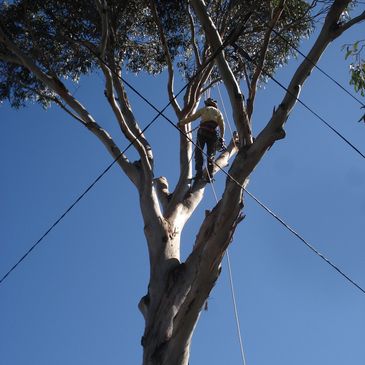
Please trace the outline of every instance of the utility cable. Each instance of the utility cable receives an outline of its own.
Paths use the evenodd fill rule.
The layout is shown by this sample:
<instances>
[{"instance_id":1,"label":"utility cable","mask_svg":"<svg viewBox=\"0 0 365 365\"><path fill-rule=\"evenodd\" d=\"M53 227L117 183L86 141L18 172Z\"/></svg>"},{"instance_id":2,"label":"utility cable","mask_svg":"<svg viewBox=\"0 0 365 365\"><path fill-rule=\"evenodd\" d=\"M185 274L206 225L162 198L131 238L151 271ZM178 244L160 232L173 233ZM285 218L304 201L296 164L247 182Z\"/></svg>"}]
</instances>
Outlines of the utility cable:
<instances>
[{"instance_id":1,"label":"utility cable","mask_svg":"<svg viewBox=\"0 0 365 365\"><path fill-rule=\"evenodd\" d=\"M259 205L263 208L288 229L292 233L299 239L310 249L314 252L331 266L348 280L359 289L364 293L364 289L362 288L350 278L345 274L341 272L337 266L336 266L322 254L311 245L301 236L289 226L279 217L253 195L245 189L246 193ZM219 84L218 86L218 90L221 101L225 115L226 119L232 134L233 139L233 134L226 111L225 105L220 91Z\"/></svg>"},{"instance_id":2,"label":"utility cable","mask_svg":"<svg viewBox=\"0 0 365 365\"><path fill-rule=\"evenodd\" d=\"M237 331L239 342L240 349L243 365L247 364L246 360L246 356L244 351L243 342L241 331L237 305L236 300L235 290L233 281L233 277L231 265L229 249L227 247L226 253L226 257L229 275L229 277L231 292L232 300L234 309L234 313L236 322Z\"/></svg>"},{"instance_id":3,"label":"utility cable","mask_svg":"<svg viewBox=\"0 0 365 365\"><path fill-rule=\"evenodd\" d=\"M229 248L227 248L226 251L226 258L228 269L229 278L231 294L234 312L234 315L236 323L237 334L240 348L240 352L242 360L243 365L247 365L245 352L244 350L242 337L239 317L237 305L234 285L231 265L229 252ZM211 183L212 190L217 204L218 204L218 198L214 185L214 181L212 176L210 175L208 170L207 169L209 179Z\"/></svg>"},{"instance_id":4,"label":"utility cable","mask_svg":"<svg viewBox=\"0 0 365 365\"><path fill-rule=\"evenodd\" d=\"M288 230L294 235L316 254L324 260L328 264L333 268L342 276L349 282L357 288L365 295L365 290L360 285L355 282L339 268L322 254L312 245L308 242L288 224L281 218L270 209L251 193L241 184L233 177L226 171L214 162L217 167L231 180L241 188L259 205L268 213L274 218L278 221ZM170 118L161 113L161 116L170 124L188 139L195 147L200 149L205 156L208 157L205 151L204 151L185 133L179 128L175 124ZM134 91L137 89L133 88L132 90ZM138 95L140 94L137 90Z\"/></svg>"},{"instance_id":5,"label":"utility cable","mask_svg":"<svg viewBox=\"0 0 365 365\"><path fill-rule=\"evenodd\" d=\"M292 48L306 60L317 69L324 75L333 82L339 87L346 93L355 100L362 106L364 107L365 105L361 100L352 93L349 91L340 83L333 77L322 68L319 66L308 57L302 52L289 40L277 31L272 27L271 26L271 30L278 36L283 40Z\"/></svg>"},{"instance_id":6,"label":"utility cable","mask_svg":"<svg viewBox=\"0 0 365 365\"><path fill-rule=\"evenodd\" d=\"M352 143L328 122L299 98L280 82L276 78L266 71L255 62L249 54L240 47L235 44L234 47L242 56L257 67L259 67L261 71L278 85L290 95L295 98L298 102L315 116L325 125L340 138L357 153L363 158L365 159L365 155Z\"/></svg>"},{"instance_id":7,"label":"utility cable","mask_svg":"<svg viewBox=\"0 0 365 365\"><path fill-rule=\"evenodd\" d=\"M227 172L222 168L216 164L217 167L228 177L239 186L264 209L277 220L287 229L303 242L308 247L331 266L347 280L365 294L365 290L357 284L341 270L328 259L321 254L301 236L273 212L250 193L236 180ZM166 117L163 113L171 103L171 100L163 110L159 110L135 88L121 76L119 74L115 73L118 78L123 82L149 105L158 112L158 114L141 133L141 134L161 115L176 129L181 133L192 143L196 146L195 142L186 134L172 122L170 118ZM65 216L82 198L78 198L71 207L66 210L66 211L24 255L18 261L2 278L0 281L0 285L5 279L33 250L50 232ZM211 62L229 43L227 38L227 42L222 43L220 47L208 61ZM354 148L359 153L365 158L365 156L343 137L337 131L337 134ZM175 99L189 84L188 82L173 99ZM81 196L85 196L87 192L91 189L93 185L87 188ZM282 87L289 92L285 87L274 79ZM114 72L102 59L101 61ZM96 179L99 180L104 175L102 175ZM206 67L208 63L207 62L203 65ZM134 141L127 146L130 147ZM305 106L310 110L310 107ZM117 158L113 163L114 164L116 162ZM198 71L201 72L202 68ZM194 75L196 77L198 73ZM204 151L202 152L206 155Z\"/></svg>"},{"instance_id":8,"label":"utility cable","mask_svg":"<svg viewBox=\"0 0 365 365\"><path fill-rule=\"evenodd\" d=\"M133 144L157 119L161 114L166 118L163 113L170 105L190 84L215 58L218 54L238 36L238 34L231 33L218 49L201 65L199 69L174 97L162 110L157 109L151 102L140 93L128 82L106 64L91 48L87 47L91 52L121 80L136 93L141 98L157 112L157 114L147 125L109 165L102 172L81 194L51 226L46 231L25 253L0 279L0 286L4 281L46 237L65 217L94 186L111 168L119 159ZM85 46L82 42L81 44Z\"/></svg>"},{"instance_id":9,"label":"utility cable","mask_svg":"<svg viewBox=\"0 0 365 365\"><path fill-rule=\"evenodd\" d=\"M301 100L297 96L292 93L281 83L275 78L256 63L249 55L249 54L236 44L235 42L239 35L239 32L233 30L227 37L227 38L221 45L212 55L201 67L201 72L226 46L231 45L243 56L257 67L266 75L292 96L295 97L298 102L314 115L331 130L347 144L356 152L365 159L365 155L353 144L329 123L322 117ZM143 100L156 111L159 112L159 110L137 90L121 76L117 73L102 59L100 57L96 52L87 46L83 44L91 52L107 67L111 70L111 72L121 80ZM182 90L173 98L175 99L182 91ZM198 72L190 81L197 76ZM184 90L186 88L188 84L184 86ZM162 113L161 115L166 119L166 118ZM251 14L249 14L248 19Z\"/></svg>"},{"instance_id":10,"label":"utility cable","mask_svg":"<svg viewBox=\"0 0 365 365\"><path fill-rule=\"evenodd\" d=\"M119 155L108 165L80 195L50 227L46 231L26 252L3 276L0 280L0 285L22 262L46 237L65 217L85 196L96 184L112 167L119 159L133 144L137 140L157 119L159 115L157 115L139 134L139 135L135 137Z\"/></svg>"},{"instance_id":11,"label":"utility cable","mask_svg":"<svg viewBox=\"0 0 365 365\"><path fill-rule=\"evenodd\" d=\"M227 122L232 138L233 142L235 147L237 147L237 145L236 141L234 137L234 133L232 127L231 128L231 123L229 121L228 115L226 110L224 101L223 100L219 85L217 85L218 92L222 106L223 106L223 110L225 118L225 119Z\"/></svg>"}]
</instances>

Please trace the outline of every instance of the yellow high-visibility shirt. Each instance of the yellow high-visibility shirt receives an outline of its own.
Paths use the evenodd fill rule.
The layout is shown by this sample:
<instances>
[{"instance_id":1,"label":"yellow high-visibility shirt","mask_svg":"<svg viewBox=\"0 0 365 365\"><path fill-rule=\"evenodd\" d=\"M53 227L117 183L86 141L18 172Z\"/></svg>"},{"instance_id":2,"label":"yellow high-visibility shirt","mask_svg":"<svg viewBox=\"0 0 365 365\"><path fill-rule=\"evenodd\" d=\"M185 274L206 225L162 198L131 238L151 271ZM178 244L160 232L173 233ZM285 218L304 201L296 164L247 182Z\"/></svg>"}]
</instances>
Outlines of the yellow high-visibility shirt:
<instances>
[{"instance_id":1,"label":"yellow high-visibility shirt","mask_svg":"<svg viewBox=\"0 0 365 365\"><path fill-rule=\"evenodd\" d=\"M201 119L200 124L205 123L203 122L213 121L217 123L220 130L220 135L223 139L224 138L224 134L225 128L224 119L222 113L216 108L212 106L207 106L200 109L193 114L181 120L179 123L180 126L190 123L200 117Z\"/></svg>"}]
</instances>

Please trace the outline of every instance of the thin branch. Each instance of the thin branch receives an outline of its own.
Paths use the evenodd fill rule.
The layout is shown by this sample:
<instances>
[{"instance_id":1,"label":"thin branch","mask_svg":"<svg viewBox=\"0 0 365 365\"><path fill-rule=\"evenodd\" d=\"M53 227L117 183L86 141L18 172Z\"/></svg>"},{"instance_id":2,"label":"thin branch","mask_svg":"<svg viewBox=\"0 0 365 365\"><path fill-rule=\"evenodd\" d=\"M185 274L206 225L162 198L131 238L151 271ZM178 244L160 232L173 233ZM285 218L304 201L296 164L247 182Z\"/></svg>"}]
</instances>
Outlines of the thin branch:
<instances>
[{"instance_id":1,"label":"thin branch","mask_svg":"<svg viewBox=\"0 0 365 365\"><path fill-rule=\"evenodd\" d=\"M240 136L240 140L244 145L249 146L253 143L252 132L250 123L244 103L244 99L234 75L224 55L223 49L216 57L216 63L220 72L222 79L224 82L232 105L234 121L237 129ZM205 3L201 0L192 0L192 3L194 10L198 17L204 29L206 37L209 41L209 43L213 52L218 51L222 45L222 40L211 18L206 12Z\"/></svg>"},{"instance_id":2,"label":"thin branch","mask_svg":"<svg viewBox=\"0 0 365 365\"><path fill-rule=\"evenodd\" d=\"M101 20L101 40L99 48L99 53L101 58L104 59L108 41L109 35L109 27L108 10L108 6L106 1L104 0L95 0L97 7Z\"/></svg>"},{"instance_id":3,"label":"thin branch","mask_svg":"<svg viewBox=\"0 0 365 365\"><path fill-rule=\"evenodd\" d=\"M120 76L120 72L112 61L111 62L112 75L113 81L113 85L115 90L117 94L117 99L126 123L133 134L139 136L138 139L143 145L148 158L151 164L153 164L153 155L151 147L141 130L132 111L125 89Z\"/></svg>"},{"instance_id":4,"label":"thin branch","mask_svg":"<svg viewBox=\"0 0 365 365\"><path fill-rule=\"evenodd\" d=\"M131 179L134 184L137 184L137 176L130 168L130 164L126 158L120 154L120 151L109 134L97 124L91 115L81 103L74 97L60 80L55 76L50 76L43 71L34 63L32 59L22 52L7 36L2 26L0 24L0 40L12 53L16 55L24 67L34 74L42 83L57 94L75 113L79 118L76 120L82 121L85 126L102 142L109 152L114 158L118 157L126 163L120 163L120 165L127 176Z\"/></svg>"},{"instance_id":5,"label":"thin branch","mask_svg":"<svg viewBox=\"0 0 365 365\"><path fill-rule=\"evenodd\" d=\"M56 104L68 114L90 130L94 135L102 137L102 141L106 146L114 159L117 160L118 164L134 184L137 188L139 185L139 179L137 167L132 163L128 159L121 151L119 148L109 136L106 131L101 128L99 124L95 123L91 125L86 123L74 113L69 109L57 98L51 98ZM107 141L107 144L104 142Z\"/></svg>"},{"instance_id":6,"label":"thin branch","mask_svg":"<svg viewBox=\"0 0 365 365\"><path fill-rule=\"evenodd\" d=\"M321 56L327 47L332 41L343 33L341 29L338 25L341 15L351 1L335 0L330 9L326 17L325 22L314 44L307 55L294 74L290 82L285 95L279 106L266 126L257 137L252 150L261 149L269 147L270 143L274 143L277 138L272 139L277 133L280 138L280 133L291 111L298 99L302 87Z\"/></svg>"},{"instance_id":7,"label":"thin branch","mask_svg":"<svg viewBox=\"0 0 365 365\"><path fill-rule=\"evenodd\" d=\"M262 69L266 58L267 52L270 42L271 35L273 29L277 23L283 11L285 3L285 0L281 0L278 6L274 9L272 18L268 25L267 31L264 36L263 42L259 53L260 53L254 74L253 74L249 88L249 95L247 103L247 112L249 119L251 119L257 88L257 84L260 77L262 73Z\"/></svg>"},{"instance_id":8,"label":"thin branch","mask_svg":"<svg viewBox=\"0 0 365 365\"><path fill-rule=\"evenodd\" d=\"M137 151L139 155L141 160L141 164L143 169L145 182L148 186L152 186L152 167L147 156L146 150L143 145L139 140L137 135L136 135L130 130L118 105L116 99L114 92L112 72L104 63L100 63L100 66L104 74L105 78L106 86L106 91L105 89L107 99L112 109L122 131L125 137L133 144Z\"/></svg>"},{"instance_id":9,"label":"thin branch","mask_svg":"<svg viewBox=\"0 0 365 365\"><path fill-rule=\"evenodd\" d=\"M214 78L216 79L210 81L210 83L201 90L201 94L203 94L211 88L216 84L223 81L222 80L219 76L218 78Z\"/></svg>"},{"instance_id":10,"label":"thin branch","mask_svg":"<svg viewBox=\"0 0 365 365\"><path fill-rule=\"evenodd\" d=\"M196 39L195 24L193 16L192 17L190 2L188 5L188 10L189 20L191 32L191 41L193 49L195 55L196 63L196 64L199 68L202 64Z\"/></svg>"},{"instance_id":11,"label":"thin branch","mask_svg":"<svg viewBox=\"0 0 365 365\"><path fill-rule=\"evenodd\" d=\"M191 127L186 125L183 129L188 138L181 134L180 139L180 176L173 195L170 206L174 210L174 205L181 201L182 196L186 193L187 185L188 180L192 177L192 148L190 140L192 136L190 131ZM199 101L202 94L201 90L203 85L209 77L211 71L215 63L211 63L204 68L203 68L201 72L197 71L196 76L190 84L189 89L189 102L185 106L183 113L183 117L187 115L192 111L195 111L198 106Z\"/></svg>"},{"instance_id":12,"label":"thin branch","mask_svg":"<svg viewBox=\"0 0 365 365\"><path fill-rule=\"evenodd\" d=\"M181 115L181 109L175 97L173 89L174 83L174 70L171 57L169 50L167 41L163 27L156 7L155 0L150 0L150 4L155 22L157 26L163 49L168 69L168 83L167 88L168 90L169 100L173 107L177 116L180 117Z\"/></svg>"},{"instance_id":13,"label":"thin branch","mask_svg":"<svg viewBox=\"0 0 365 365\"><path fill-rule=\"evenodd\" d=\"M341 32L340 34L347 30L354 25L365 20L365 11L360 14L360 15L341 25L339 29Z\"/></svg>"}]
</instances>

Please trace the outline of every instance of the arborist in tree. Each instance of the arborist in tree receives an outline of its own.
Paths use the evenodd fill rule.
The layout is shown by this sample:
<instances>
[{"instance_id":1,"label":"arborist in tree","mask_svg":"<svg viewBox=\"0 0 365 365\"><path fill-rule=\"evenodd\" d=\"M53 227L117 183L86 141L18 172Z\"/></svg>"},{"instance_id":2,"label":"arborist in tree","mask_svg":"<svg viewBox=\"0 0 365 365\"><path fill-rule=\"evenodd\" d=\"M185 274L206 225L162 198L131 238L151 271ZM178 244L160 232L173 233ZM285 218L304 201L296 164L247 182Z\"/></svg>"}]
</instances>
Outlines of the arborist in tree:
<instances>
[{"instance_id":1,"label":"arborist in tree","mask_svg":"<svg viewBox=\"0 0 365 365\"><path fill-rule=\"evenodd\" d=\"M185 118L178 123L179 127L180 127L193 121L200 117L201 119L199 128L197 134L197 138L195 150L195 165L196 173L195 180L202 179L203 175L203 150L206 144L207 148L206 152L207 156L208 182L210 182L213 176L214 162L215 155L217 150L222 151L225 149L224 136L225 125L222 113L218 109L217 103L213 98L208 98L205 102L205 107L201 108L195 113Z\"/></svg>"}]
</instances>

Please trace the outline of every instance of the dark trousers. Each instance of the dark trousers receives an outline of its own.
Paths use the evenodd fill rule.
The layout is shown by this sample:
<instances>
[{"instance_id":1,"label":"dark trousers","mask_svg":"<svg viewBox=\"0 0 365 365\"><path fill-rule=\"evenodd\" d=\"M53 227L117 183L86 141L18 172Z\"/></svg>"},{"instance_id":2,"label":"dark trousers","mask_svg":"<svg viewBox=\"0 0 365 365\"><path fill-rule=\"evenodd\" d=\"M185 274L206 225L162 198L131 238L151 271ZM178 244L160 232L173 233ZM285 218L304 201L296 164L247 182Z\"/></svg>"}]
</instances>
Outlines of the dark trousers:
<instances>
[{"instance_id":1,"label":"dark trousers","mask_svg":"<svg viewBox=\"0 0 365 365\"><path fill-rule=\"evenodd\" d=\"M209 175L212 176L214 165L214 159L216 151L216 145L218 137L217 138L217 133L215 129L211 129L199 128L197 134L197 138L195 150L195 167L197 175L201 175L203 170L203 151L206 144L208 150L206 151L207 157L207 166Z\"/></svg>"}]
</instances>

